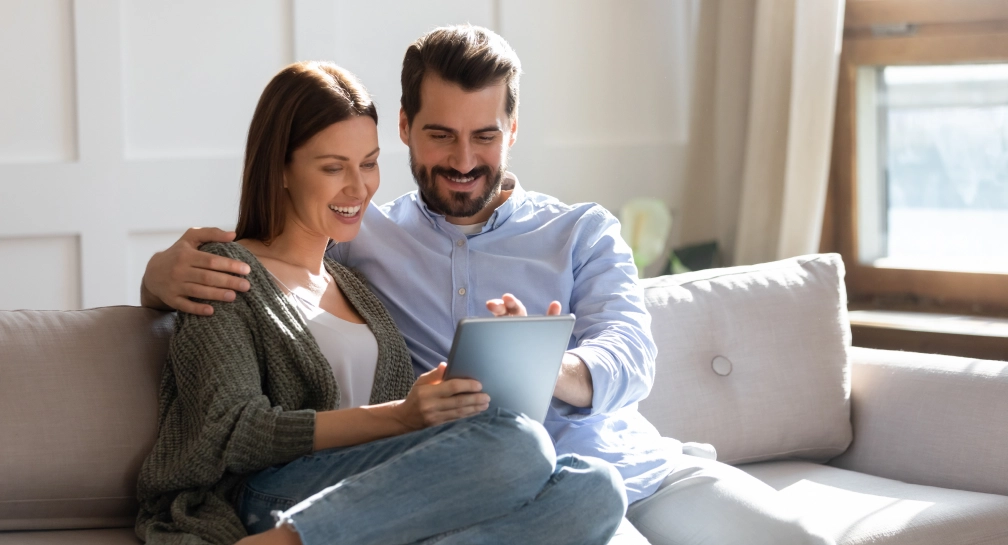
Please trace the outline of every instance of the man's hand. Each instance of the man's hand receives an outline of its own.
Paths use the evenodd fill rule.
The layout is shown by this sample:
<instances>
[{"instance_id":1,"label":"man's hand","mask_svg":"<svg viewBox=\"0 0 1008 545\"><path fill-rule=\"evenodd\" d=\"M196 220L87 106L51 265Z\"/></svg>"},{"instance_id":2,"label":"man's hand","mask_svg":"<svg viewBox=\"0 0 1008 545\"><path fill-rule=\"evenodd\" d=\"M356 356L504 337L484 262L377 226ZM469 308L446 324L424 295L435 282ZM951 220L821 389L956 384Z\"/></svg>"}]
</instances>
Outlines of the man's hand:
<instances>
[{"instance_id":1,"label":"man's hand","mask_svg":"<svg viewBox=\"0 0 1008 545\"><path fill-rule=\"evenodd\" d=\"M527 316L527 312L525 307L522 302L510 293L506 293L499 299L491 299L486 302L486 308L495 316ZM546 315L559 315L562 308L561 304L557 301L552 301L547 309Z\"/></svg>"},{"instance_id":2,"label":"man's hand","mask_svg":"<svg viewBox=\"0 0 1008 545\"><path fill-rule=\"evenodd\" d=\"M250 285L247 280L232 275L247 275L251 271L247 263L199 251L199 245L209 242L231 242L235 237L235 232L226 232L216 228L191 228L174 244L166 250L156 253L148 262L141 285L141 304L146 307L165 309L171 308L191 314L211 315L214 309L209 305L192 302L190 297L219 301L233 301L236 296L235 291L249 291Z\"/></svg>"},{"instance_id":3,"label":"man's hand","mask_svg":"<svg viewBox=\"0 0 1008 545\"><path fill-rule=\"evenodd\" d=\"M580 358L570 353L565 353L563 358L554 392L554 397L576 407L592 407L593 382L588 368ZM495 316L527 316L526 307L513 294L505 294L499 299L488 300L486 304L488 310ZM547 315L559 315L562 309L561 304L557 301L552 301L547 308Z\"/></svg>"},{"instance_id":4,"label":"man's hand","mask_svg":"<svg viewBox=\"0 0 1008 545\"><path fill-rule=\"evenodd\" d=\"M406 398L398 407L399 413L398 420L411 432L480 413L488 408L490 399L487 394L481 393L482 385L476 380L459 378L444 380L444 373L447 365L443 361L438 367L418 377Z\"/></svg>"}]
</instances>

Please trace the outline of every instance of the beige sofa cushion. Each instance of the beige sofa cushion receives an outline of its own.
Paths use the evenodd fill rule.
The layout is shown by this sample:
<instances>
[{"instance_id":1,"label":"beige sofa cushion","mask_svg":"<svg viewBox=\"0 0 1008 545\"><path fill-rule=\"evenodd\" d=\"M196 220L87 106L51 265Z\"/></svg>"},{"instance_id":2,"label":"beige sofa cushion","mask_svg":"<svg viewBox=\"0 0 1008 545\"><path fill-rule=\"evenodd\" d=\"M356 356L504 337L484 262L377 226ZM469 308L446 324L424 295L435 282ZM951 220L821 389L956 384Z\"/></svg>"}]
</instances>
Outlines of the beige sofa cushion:
<instances>
[{"instance_id":1,"label":"beige sofa cushion","mask_svg":"<svg viewBox=\"0 0 1008 545\"><path fill-rule=\"evenodd\" d=\"M883 543L889 545L1008 545L1008 497L997 495L917 485L806 462L770 462L739 467L743 470L781 491L783 499L791 505L804 523L817 528L836 540L838 545L863 545Z\"/></svg>"},{"instance_id":2,"label":"beige sofa cushion","mask_svg":"<svg viewBox=\"0 0 1008 545\"><path fill-rule=\"evenodd\" d=\"M656 380L650 396L640 403L640 410L664 435L681 440L712 443L718 451L718 459L732 464L795 457L822 462L843 452L851 441L850 405L850 378L847 352L850 342L843 264L838 254L826 254L801 257L753 266L709 270L644 280L645 302L652 316L652 330L658 349Z\"/></svg>"},{"instance_id":3,"label":"beige sofa cushion","mask_svg":"<svg viewBox=\"0 0 1008 545\"><path fill-rule=\"evenodd\" d=\"M172 314L132 307L114 307L70 312L42 311L0 311L0 432L0 477L0 530L23 529L86 528L110 526L132 526L136 511L136 475L156 436L158 384L172 327Z\"/></svg>"},{"instance_id":4,"label":"beige sofa cushion","mask_svg":"<svg viewBox=\"0 0 1008 545\"><path fill-rule=\"evenodd\" d=\"M853 422L856 435L850 449L829 463L838 467L920 484L1008 495L1008 430L1004 418L1008 413L1008 362L991 361L907 352L855 348L850 351L853 368L852 400Z\"/></svg>"}]
</instances>

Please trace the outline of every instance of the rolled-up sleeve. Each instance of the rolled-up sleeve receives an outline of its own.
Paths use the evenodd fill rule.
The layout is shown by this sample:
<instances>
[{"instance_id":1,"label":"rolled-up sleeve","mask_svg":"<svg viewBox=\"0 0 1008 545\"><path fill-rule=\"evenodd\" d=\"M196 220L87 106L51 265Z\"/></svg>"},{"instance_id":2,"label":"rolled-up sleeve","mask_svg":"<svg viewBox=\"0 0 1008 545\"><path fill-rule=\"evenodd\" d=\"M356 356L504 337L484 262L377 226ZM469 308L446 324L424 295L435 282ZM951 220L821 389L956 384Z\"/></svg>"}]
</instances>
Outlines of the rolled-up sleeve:
<instances>
[{"instance_id":1,"label":"rolled-up sleeve","mask_svg":"<svg viewBox=\"0 0 1008 545\"><path fill-rule=\"evenodd\" d=\"M592 414L611 412L644 399L649 393L654 379L656 348L650 332L651 320L646 308L631 250L621 236L619 221L602 207L596 206L582 217L575 232L576 239L573 247L574 279L570 308L577 318L573 334L575 346L568 351L582 360L589 370L593 383Z\"/></svg>"}]
</instances>

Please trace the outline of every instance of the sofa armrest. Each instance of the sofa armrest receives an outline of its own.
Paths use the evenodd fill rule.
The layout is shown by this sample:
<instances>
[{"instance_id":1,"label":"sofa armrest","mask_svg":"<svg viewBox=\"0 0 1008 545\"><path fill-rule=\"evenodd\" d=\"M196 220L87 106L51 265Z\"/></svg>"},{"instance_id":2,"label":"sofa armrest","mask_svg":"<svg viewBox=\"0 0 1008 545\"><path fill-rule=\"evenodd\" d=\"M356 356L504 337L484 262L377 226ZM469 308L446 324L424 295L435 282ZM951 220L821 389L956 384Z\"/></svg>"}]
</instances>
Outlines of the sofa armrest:
<instances>
[{"instance_id":1,"label":"sofa armrest","mask_svg":"<svg viewBox=\"0 0 1008 545\"><path fill-rule=\"evenodd\" d=\"M852 365L852 415L854 438L850 448L829 463L838 467L918 484L1008 495L1008 428L1004 418L1008 411L1008 363L937 355L856 348L849 351Z\"/></svg>"}]
</instances>

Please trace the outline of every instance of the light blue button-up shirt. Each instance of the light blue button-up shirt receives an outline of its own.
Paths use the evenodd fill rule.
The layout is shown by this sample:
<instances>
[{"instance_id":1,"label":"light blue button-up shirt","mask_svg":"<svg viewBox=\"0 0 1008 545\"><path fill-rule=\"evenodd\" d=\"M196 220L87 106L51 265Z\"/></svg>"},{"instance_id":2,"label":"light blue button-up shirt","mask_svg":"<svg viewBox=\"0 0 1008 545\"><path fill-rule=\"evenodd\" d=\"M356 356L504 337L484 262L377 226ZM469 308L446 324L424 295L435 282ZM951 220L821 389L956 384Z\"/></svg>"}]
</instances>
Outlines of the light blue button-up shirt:
<instances>
[{"instance_id":1,"label":"light blue button-up shirt","mask_svg":"<svg viewBox=\"0 0 1008 545\"><path fill-rule=\"evenodd\" d=\"M661 436L637 410L637 402L648 395L654 379L656 348L650 333L650 317L645 308L630 248L621 238L618 220L597 204L566 205L547 195L524 191L517 181L510 197L493 214L480 233L468 236L441 215L431 211L415 191L379 207L372 205L366 210L359 235L352 241L333 246L328 256L363 273L403 333L417 374L428 371L447 359L457 323L463 317L490 316L485 301L511 292L524 303L530 314L543 314L551 300L560 301L563 313L572 313L577 317L568 351L583 360L591 374L594 390L591 409L579 409L554 398L544 424L554 441L558 454L571 453L601 458L613 464L623 476L630 503L652 494L670 470L672 458L681 453L681 443Z\"/></svg>"}]
</instances>

